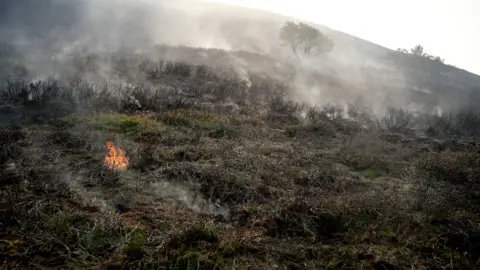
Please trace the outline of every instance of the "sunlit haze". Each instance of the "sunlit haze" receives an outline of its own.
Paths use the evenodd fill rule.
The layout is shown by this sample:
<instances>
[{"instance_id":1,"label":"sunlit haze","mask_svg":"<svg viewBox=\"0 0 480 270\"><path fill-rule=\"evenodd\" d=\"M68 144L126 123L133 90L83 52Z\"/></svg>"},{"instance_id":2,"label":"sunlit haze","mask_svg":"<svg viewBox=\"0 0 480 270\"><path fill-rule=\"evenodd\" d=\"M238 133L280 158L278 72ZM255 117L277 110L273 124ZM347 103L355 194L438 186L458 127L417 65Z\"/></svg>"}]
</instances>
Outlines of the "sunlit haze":
<instances>
[{"instance_id":1,"label":"sunlit haze","mask_svg":"<svg viewBox=\"0 0 480 270\"><path fill-rule=\"evenodd\" d=\"M308 0L215 0L213 1L265 10L298 18L320 24L367 40L392 49L403 48L410 48L417 44L422 44L428 53L440 56L448 63L480 75L480 55L477 50L480 46L480 18L478 14L480 10L480 0L428 0L416 1L412 0L396 1L374 0L338 0L332 1L318 0L314 1Z\"/></svg>"}]
</instances>

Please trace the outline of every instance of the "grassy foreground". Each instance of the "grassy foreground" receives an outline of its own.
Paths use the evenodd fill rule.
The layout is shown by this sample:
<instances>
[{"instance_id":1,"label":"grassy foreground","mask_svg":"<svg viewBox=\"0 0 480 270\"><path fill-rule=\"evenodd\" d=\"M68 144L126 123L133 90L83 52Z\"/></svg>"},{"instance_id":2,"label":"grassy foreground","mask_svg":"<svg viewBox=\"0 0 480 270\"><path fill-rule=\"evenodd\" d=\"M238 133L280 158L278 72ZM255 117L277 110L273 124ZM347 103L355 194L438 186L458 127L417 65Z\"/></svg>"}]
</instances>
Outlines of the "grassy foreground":
<instances>
[{"instance_id":1,"label":"grassy foreground","mask_svg":"<svg viewBox=\"0 0 480 270\"><path fill-rule=\"evenodd\" d=\"M225 269L285 269L356 269L360 267L376 269L433 269L474 268L480 255L476 187L479 175L478 145L437 150L432 142L417 140L404 135L355 130L344 123L322 120L286 125L279 124L281 117L227 115L193 109L177 109L164 112L138 115L104 114L63 118L48 125L1 129L2 171L0 250L5 268L66 268ZM102 138L108 138L126 151L131 163L127 172L115 173L102 166L106 151Z\"/></svg>"}]
</instances>

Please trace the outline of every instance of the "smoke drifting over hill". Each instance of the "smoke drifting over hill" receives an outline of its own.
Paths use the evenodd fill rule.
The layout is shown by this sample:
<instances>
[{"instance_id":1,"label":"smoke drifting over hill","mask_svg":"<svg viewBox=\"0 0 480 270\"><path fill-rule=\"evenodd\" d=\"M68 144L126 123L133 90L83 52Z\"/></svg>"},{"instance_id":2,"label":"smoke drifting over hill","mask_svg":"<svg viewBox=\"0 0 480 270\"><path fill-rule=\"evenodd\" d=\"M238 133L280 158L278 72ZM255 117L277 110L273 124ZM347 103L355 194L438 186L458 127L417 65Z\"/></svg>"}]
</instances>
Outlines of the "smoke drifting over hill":
<instances>
[{"instance_id":1,"label":"smoke drifting over hill","mask_svg":"<svg viewBox=\"0 0 480 270\"><path fill-rule=\"evenodd\" d=\"M164 1L142 0L138 1L92 0L75 1L57 0L40 1L20 0L16 1L2 1L0 35L3 59L21 59L33 78L58 77L61 72L68 68L64 62L75 54L106 53L126 51L151 55L153 46L157 44L206 48L215 48L230 51L243 51L263 55L257 56L225 54L223 59L212 53L205 51L186 56L182 50L174 49L164 50L162 56L156 51L154 55L174 60L181 60L199 63L226 65L233 68L243 77L255 72L292 83L293 91L289 94L294 100L312 105L330 103L345 104L360 100L378 115L384 114L387 107L404 107L411 110L432 112L457 110L470 104L472 96L476 96L475 86L480 80L474 75L451 67L413 61L382 47L322 26L317 27L335 41L335 47L332 53L314 58L305 58L298 64L289 50L280 46L278 36L279 28L288 18L265 12L197 1Z\"/></svg>"}]
</instances>

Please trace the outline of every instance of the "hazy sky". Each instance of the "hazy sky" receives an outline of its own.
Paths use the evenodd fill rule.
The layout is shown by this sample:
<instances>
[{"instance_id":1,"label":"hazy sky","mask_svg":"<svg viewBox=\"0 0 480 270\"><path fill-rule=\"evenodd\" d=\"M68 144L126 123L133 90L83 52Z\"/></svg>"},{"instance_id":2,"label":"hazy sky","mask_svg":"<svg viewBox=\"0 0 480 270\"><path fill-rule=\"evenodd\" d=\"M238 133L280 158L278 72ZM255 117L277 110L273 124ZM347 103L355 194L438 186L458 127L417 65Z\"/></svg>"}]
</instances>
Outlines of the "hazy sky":
<instances>
[{"instance_id":1,"label":"hazy sky","mask_svg":"<svg viewBox=\"0 0 480 270\"><path fill-rule=\"evenodd\" d=\"M211 0L213 1L239 5L266 10L311 21L373 42L392 49L400 48L410 48L417 44L422 44L428 53L441 56L448 63L480 75L480 0L404 0L400 1L386 0Z\"/></svg>"}]
</instances>

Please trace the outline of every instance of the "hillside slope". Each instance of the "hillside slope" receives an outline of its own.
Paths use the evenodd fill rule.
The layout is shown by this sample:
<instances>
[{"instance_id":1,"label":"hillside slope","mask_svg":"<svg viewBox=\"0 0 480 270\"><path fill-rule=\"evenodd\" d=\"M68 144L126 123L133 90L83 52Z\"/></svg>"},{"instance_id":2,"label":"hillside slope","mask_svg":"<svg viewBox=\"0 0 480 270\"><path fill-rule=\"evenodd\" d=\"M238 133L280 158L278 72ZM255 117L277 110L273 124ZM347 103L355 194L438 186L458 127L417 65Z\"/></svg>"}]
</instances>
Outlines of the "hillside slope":
<instances>
[{"instance_id":1,"label":"hillside slope","mask_svg":"<svg viewBox=\"0 0 480 270\"><path fill-rule=\"evenodd\" d=\"M347 115L335 107L314 108L293 103L284 98L286 87L268 78L254 80L249 89L241 78L235 78L221 69L165 61L145 63L140 70L130 69L138 64L130 57L127 67L120 58L116 67L122 77L144 77L151 84L142 83L123 85L82 80L40 81L36 84L8 83L1 91L0 113L10 113L16 120L0 130L0 267L26 269L309 269L429 269L434 268L473 269L479 266L479 188L480 118L478 114L429 119L429 137L418 137L407 128L414 118L401 112L393 112L378 124L361 110L350 108ZM87 58L76 72L86 78L85 69L96 69ZM462 139L447 139L454 135ZM2 122L13 119L1 117Z\"/></svg>"},{"instance_id":2,"label":"hillside slope","mask_svg":"<svg viewBox=\"0 0 480 270\"><path fill-rule=\"evenodd\" d=\"M43 2L22 0L1 2L8 16L1 17L3 22L0 28L0 40L13 46L25 56L25 64L36 70L32 71L40 76L55 75L55 70L46 71L44 63L37 64L43 57L46 62L54 55L60 58L81 47L90 52L98 52L125 49L145 50L156 44L182 45L187 46L251 52L270 56L281 62L291 62L292 56L288 50L279 46L278 31L281 25L290 18L266 12L197 1L161 1L154 4L150 1L129 2L109 1L101 2L88 0L73 2L51 0ZM308 90L321 92L322 99L331 99L328 94L337 91L360 93L365 97L374 96L374 103L391 106L403 106L413 110L440 110L446 112L475 104L479 94L480 77L460 69L406 56L369 42L322 26L317 26L335 40L336 46L330 54L314 59L306 59L303 64L306 69L324 76L330 77L344 85L341 89L323 84ZM300 98L299 102L308 100L312 102L311 98ZM301 82L298 88L306 88ZM256 65L255 61L245 64Z\"/></svg>"}]
</instances>

